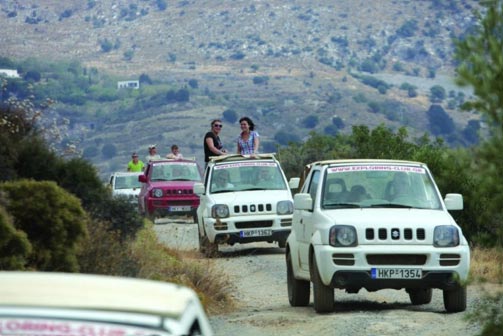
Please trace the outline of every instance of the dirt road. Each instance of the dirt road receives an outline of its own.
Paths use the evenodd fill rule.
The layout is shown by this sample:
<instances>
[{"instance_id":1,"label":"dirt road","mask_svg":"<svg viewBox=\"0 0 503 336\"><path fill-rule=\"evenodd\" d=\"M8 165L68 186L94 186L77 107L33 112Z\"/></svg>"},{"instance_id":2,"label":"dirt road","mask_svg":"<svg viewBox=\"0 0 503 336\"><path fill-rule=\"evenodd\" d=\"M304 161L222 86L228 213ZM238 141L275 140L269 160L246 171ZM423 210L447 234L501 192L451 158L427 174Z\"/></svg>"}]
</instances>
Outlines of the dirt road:
<instances>
[{"instance_id":1,"label":"dirt road","mask_svg":"<svg viewBox=\"0 0 503 336\"><path fill-rule=\"evenodd\" d=\"M286 285L286 269L283 250L272 244L259 243L251 245L238 245L221 248L218 258L214 259L215 265L233 281L234 296L237 306L233 313L209 317L216 334L220 336L259 336L308 335L419 335L451 336L476 335L480 330L480 326L469 324L464 320L466 313L471 311L479 304L482 291L478 286L468 286L468 309L465 313L445 314L441 290L434 290L432 303L420 306L412 306L405 291L385 290L370 293L363 290L356 294L347 294L339 289L335 291L336 306L333 313L321 315L315 313L311 303L309 307L291 307L288 301ZM161 241L171 247L186 250L197 250L197 228L195 224L166 222L157 224L155 228Z\"/></svg>"}]
</instances>

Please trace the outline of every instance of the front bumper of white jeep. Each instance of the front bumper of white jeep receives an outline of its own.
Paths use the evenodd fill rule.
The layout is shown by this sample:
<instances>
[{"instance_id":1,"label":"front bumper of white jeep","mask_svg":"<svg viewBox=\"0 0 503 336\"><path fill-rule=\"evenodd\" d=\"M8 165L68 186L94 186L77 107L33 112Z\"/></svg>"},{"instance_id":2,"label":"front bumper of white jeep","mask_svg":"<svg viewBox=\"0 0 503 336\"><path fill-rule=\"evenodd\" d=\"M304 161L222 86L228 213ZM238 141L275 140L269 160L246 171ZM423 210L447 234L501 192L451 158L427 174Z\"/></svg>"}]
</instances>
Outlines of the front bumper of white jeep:
<instances>
[{"instance_id":1,"label":"front bumper of white jeep","mask_svg":"<svg viewBox=\"0 0 503 336\"><path fill-rule=\"evenodd\" d=\"M437 248L425 245L397 245L393 246L363 245L352 248L336 248L329 245L315 245L315 255L318 268L322 282L333 287L355 292L362 288L372 291L387 288L431 288L450 289L455 288L466 281L468 277L470 253L468 246L461 246L446 248ZM400 275L395 277L390 276L389 272Z\"/></svg>"}]
</instances>

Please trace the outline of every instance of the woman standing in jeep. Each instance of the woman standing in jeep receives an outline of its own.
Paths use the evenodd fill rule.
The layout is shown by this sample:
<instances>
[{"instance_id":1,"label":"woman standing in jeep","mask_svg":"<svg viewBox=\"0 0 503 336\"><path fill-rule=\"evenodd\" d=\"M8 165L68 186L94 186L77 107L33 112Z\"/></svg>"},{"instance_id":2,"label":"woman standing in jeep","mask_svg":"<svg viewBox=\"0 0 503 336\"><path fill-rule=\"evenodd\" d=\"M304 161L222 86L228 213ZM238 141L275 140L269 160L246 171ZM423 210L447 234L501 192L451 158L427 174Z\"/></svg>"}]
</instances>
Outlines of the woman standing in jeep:
<instances>
[{"instance_id":1,"label":"woman standing in jeep","mask_svg":"<svg viewBox=\"0 0 503 336\"><path fill-rule=\"evenodd\" d=\"M216 156L224 154L228 152L223 148L223 144L219 138L219 134L222 128L222 123L220 119L214 119L211 123L211 131L206 133L204 139L204 143L205 163L207 164L210 156Z\"/></svg>"},{"instance_id":2,"label":"woman standing in jeep","mask_svg":"<svg viewBox=\"0 0 503 336\"><path fill-rule=\"evenodd\" d=\"M240 124L241 132L237 140L237 153L244 155L253 155L258 153L259 141L259 134L254 130L255 126L252 120L248 117L243 117L239 120Z\"/></svg>"}]
</instances>

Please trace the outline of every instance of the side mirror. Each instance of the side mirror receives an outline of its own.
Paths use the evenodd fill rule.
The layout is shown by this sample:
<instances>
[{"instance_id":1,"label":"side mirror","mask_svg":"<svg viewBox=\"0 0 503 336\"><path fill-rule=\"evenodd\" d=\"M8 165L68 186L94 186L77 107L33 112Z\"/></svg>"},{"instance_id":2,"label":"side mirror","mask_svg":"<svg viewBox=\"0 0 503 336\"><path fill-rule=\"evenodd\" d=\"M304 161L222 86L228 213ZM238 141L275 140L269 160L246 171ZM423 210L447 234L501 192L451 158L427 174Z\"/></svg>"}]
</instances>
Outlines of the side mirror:
<instances>
[{"instance_id":1,"label":"side mirror","mask_svg":"<svg viewBox=\"0 0 503 336\"><path fill-rule=\"evenodd\" d=\"M312 210L313 204L313 202L310 194L306 193L299 193L294 195L294 209L297 210Z\"/></svg>"},{"instance_id":2,"label":"side mirror","mask_svg":"<svg viewBox=\"0 0 503 336\"><path fill-rule=\"evenodd\" d=\"M143 183L147 183L147 179L146 175L142 174L138 176L138 178L139 182Z\"/></svg>"},{"instance_id":3,"label":"side mirror","mask_svg":"<svg viewBox=\"0 0 503 336\"><path fill-rule=\"evenodd\" d=\"M454 193L453 193L446 194L444 201L447 210L462 210L464 206L463 203L463 196L460 194Z\"/></svg>"},{"instance_id":4,"label":"side mirror","mask_svg":"<svg viewBox=\"0 0 503 336\"><path fill-rule=\"evenodd\" d=\"M194 188L194 193L199 196L203 195L205 192L205 188L203 183L197 182L194 185L193 190Z\"/></svg>"},{"instance_id":5,"label":"side mirror","mask_svg":"<svg viewBox=\"0 0 503 336\"><path fill-rule=\"evenodd\" d=\"M294 177L289 180L289 185L290 189L297 189L299 186L300 182L300 178L298 177Z\"/></svg>"}]
</instances>

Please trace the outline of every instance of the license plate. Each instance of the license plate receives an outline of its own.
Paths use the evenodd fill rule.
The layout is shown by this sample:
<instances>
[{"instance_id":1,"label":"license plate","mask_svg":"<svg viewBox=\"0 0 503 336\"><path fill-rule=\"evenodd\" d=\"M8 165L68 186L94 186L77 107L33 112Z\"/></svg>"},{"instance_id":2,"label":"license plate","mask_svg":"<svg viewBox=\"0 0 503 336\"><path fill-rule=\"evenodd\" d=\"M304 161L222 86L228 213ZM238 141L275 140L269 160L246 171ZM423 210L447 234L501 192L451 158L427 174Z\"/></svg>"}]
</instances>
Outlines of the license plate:
<instances>
[{"instance_id":1,"label":"license plate","mask_svg":"<svg viewBox=\"0 0 503 336\"><path fill-rule=\"evenodd\" d=\"M254 229L252 230L240 231L240 236L241 238L252 237L271 236L272 234L272 230L270 229Z\"/></svg>"},{"instance_id":2,"label":"license plate","mask_svg":"<svg viewBox=\"0 0 503 336\"><path fill-rule=\"evenodd\" d=\"M186 212L191 210L191 207L189 206L171 206L167 208L171 212Z\"/></svg>"},{"instance_id":3,"label":"license plate","mask_svg":"<svg viewBox=\"0 0 503 336\"><path fill-rule=\"evenodd\" d=\"M371 268L371 278L374 279L422 279L422 269L398 268Z\"/></svg>"}]
</instances>

